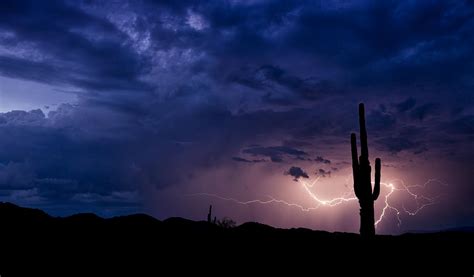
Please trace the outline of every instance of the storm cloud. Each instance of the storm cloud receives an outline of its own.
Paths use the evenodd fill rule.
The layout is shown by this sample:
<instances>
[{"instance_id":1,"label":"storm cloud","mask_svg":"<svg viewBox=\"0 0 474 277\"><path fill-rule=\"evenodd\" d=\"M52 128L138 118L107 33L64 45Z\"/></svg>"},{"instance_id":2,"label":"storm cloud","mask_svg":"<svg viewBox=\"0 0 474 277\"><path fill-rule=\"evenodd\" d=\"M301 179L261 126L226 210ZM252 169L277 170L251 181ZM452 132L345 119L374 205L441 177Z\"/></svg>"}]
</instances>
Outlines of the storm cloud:
<instances>
[{"instance_id":1,"label":"storm cloud","mask_svg":"<svg viewBox=\"0 0 474 277\"><path fill-rule=\"evenodd\" d=\"M254 156L261 156L268 157L274 162L283 162L283 155L297 157L307 156L308 154L304 151L289 147L285 146L273 146L265 147L259 146L255 146L243 150L242 152Z\"/></svg>"},{"instance_id":2,"label":"storm cloud","mask_svg":"<svg viewBox=\"0 0 474 277\"><path fill-rule=\"evenodd\" d=\"M298 167L292 166L289 170L285 172L285 175L289 175L293 177L294 177L293 181L298 181L299 178L309 178L309 176L302 168Z\"/></svg>"},{"instance_id":3,"label":"storm cloud","mask_svg":"<svg viewBox=\"0 0 474 277\"><path fill-rule=\"evenodd\" d=\"M176 211L178 204L148 199L149 195L225 187L219 190L253 199L247 184L277 176L292 164L287 173L296 179L310 177L302 168L337 165L338 171L332 170L331 180L348 168L349 134L357 129L357 104L365 101L371 155L378 155L401 168L430 163L457 165L457 194L472 195L466 165L473 163L472 142L474 134L473 88L474 54L474 4L470 1L230 1L61 1L5 0L0 6L0 80L13 85L0 84L0 95L9 108L0 111L0 196L2 200L34 205L59 213L83 211L86 207L101 212L105 206L109 214L137 211ZM34 104L34 97L53 100L31 110L15 108L20 103ZM452 178L447 172L424 173L423 178ZM55 99L57 92L74 96L75 100L65 103ZM474 215L469 213L458 222L471 223ZM17 91L24 87L33 88L21 97ZM329 176L329 169L317 170L319 176ZM236 176L247 181L236 182Z\"/></svg>"}]
</instances>

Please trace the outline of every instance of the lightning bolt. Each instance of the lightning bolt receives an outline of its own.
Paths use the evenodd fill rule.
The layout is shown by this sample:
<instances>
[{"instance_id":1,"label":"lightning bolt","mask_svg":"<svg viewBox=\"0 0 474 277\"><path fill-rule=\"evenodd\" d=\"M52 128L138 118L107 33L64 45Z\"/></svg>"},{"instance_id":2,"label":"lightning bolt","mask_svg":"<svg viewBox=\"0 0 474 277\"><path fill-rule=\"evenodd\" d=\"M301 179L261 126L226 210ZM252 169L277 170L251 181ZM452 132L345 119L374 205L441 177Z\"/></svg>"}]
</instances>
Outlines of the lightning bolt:
<instances>
[{"instance_id":1,"label":"lightning bolt","mask_svg":"<svg viewBox=\"0 0 474 277\"><path fill-rule=\"evenodd\" d=\"M295 207L299 209L304 212L308 212L316 209L320 206L312 207L305 207L299 204L293 203L288 202L284 200L276 199L273 197L268 195L268 200L263 200L257 199L245 201L241 201L237 199L233 198L224 197L216 194L208 193L195 193L193 194L187 194L190 196L206 196L216 198L221 200L234 202L234 203L243 205L256 204L254 203L261 204L267 204L276 203L283 204L290 207Z\"/></svg>"},{"instance_id":2,"label":"lightning bolt","mask_svg":"<svg viewBox=\"0 0 474 277\"><path fill-rule=\"evenodd\" d=\"M352 201L358 199L354 196L355 197L349 197L349 198L345 195L331 199L327 200L323 200L321 199L310 190L310 188L314 187L314 186L319 179L319 177L309 184L302 180L298 180L303 186L303 187L310 197L315 200L318 204L318 207L322 205L325 206L329 206L331 207L336 206L344 202Z\"/></svg>"},{"instance_id":3,"label":"lightning bolt","mask_svg":"<svg viewBox=\"0 0 474 277\"><path fill-rule=\"evenodd\" d=\"M400 179L394 179L387 183L380 182L388 190L384 197L384 206L378 218L375 222L376 228L386 217L389 210L393 211L400 227L402 223L401 214L403 213L410 216L415 216L426 207L438 203L439 195L434 197L429 197L425 195L414 193L415 188L424 189L435 183L439 184L443 186L449 185L437 179L430 179L421 185L406 185L404 181ZM334 207L348 202L357 201L353 189L346 192L341 196L329 199L324 199L319 196L312 190L319 180L319 177L309 183L301 179L297 180L302 186L306 194L315 202L315 206L306 207L300 204L290 202L267 195L266 200L256 199L244 201L211 193L200 193L188 194L188 196L201 196L217 198L224 201L228 201L243 205L259 204L263 205L274 204L281 204L290 207L297 208L303 212L308 212L316 210L322 206ZM403 203L402 208L398 208L391 204L391 199L395 192L405 192L416 204L416 208L412 210L408 210Z\"/></svg>"},{"instance_id":4,"label":"lightning bolt","mask_svg":"<svg viewBox=\"0 0 474 277\"><path fill-rule=\"evenodd\" d=\"M390 189L388 193L385 196L385 205L378 219L378 220L375 221L375 227L377 227L380 222L381 222L385 215L386 210L389 209L394 210L395 212L396 217L398 221L398 226L400 226L402 221L401 222L400 214L399 210L389 204L389 199L390 197L396 189L394 185L391 183L381 183L381 185L383 185L389 188Z\"/></svg>"}]
</instances>

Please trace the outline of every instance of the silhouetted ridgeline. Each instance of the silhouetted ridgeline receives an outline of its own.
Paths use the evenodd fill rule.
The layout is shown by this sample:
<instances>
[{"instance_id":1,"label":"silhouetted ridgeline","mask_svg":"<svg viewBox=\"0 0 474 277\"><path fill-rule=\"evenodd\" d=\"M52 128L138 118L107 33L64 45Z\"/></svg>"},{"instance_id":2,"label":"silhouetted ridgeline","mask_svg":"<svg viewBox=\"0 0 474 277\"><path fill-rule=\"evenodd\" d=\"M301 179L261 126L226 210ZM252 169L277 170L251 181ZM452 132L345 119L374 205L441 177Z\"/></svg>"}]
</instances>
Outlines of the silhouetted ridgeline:
<instances>
[{"instance_id":1,"label":"silhouetted ridgeline","mask_svg":"<svg viewBox=\"0 0 474 277\"><path fill-rule=\"evenodd\" d=\"M257 223L245 223L234 228L222 228L206 221L193 221L180 218L171 218L161 221L147 215L139 214L105 219L92 214L79 214L63 218L52 217L40 210L19 207L9 203L0 203L0 276L25 276L25 272L30 272L27 276L37 276L81 274L95 277L97 272L139 272L155 273L173 270L173 274L164 274L165 276L187 274L191 269L195 274L211 271L218 275L227 275L227 273L218 274L223 269L229 273L245 273L250 269L254 270L277 271L283 268L295 273L313 268L324 268L351 272L362 271L366 264L379 264L391 272L419 269L427 271L450 270L452 277L461 272L472 276L474 266L473 260L474 232L444 232L424 234L408 234L400 236L376 236L370 239L361 238L358 234L317 231L306 229L280 229Z\"/></svg>"}]
</instances>

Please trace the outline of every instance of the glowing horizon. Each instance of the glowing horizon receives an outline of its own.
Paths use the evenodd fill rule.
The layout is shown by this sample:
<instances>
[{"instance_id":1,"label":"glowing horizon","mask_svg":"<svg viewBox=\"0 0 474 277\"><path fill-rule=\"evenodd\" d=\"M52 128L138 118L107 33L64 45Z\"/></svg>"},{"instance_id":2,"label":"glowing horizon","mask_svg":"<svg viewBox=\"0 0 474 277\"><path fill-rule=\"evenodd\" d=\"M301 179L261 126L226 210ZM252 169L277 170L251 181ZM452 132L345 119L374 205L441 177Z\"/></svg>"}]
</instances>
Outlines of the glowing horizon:
<instances>
[{"instance_id":1,"label":"glowing horizon","mask_svg":"<svg viewBox=\"0 0 474 277\"><path fill-rule=\"evenodd\" d=\"M406 215L413 216L428 206L437 204L438 196L434 197L430 197L412 192L411 188L427 188L433 183L441 184L443 186L448 186L448 184L436 179L430 179L421 185L417 184L407 186L402 179L391 179L389 182L380 182L384 187L390 190L380 197L384 199L384 207L379 211L376 210L376 219L375 224L376 228L383 220L387 210L392 210L399 226L403 223L400 215L402 212ZM317 210L322 206L337 207L345 202L354 201L358 201L352 189L338 197L322 200L317 194L311 190L316 184L320 177L316 177L312 182L307 183L302 179L299 178L297 182L301 184L308 196L310 196L318 205L306 207L300 204L287 201L283 199L277 199L270 195L266 196L269 200L258 199L246 200L241 200L231 197L227 197L211 193L204 193L206 192L188 194L188 196L204 196L213 197L221 200L233 202L240 205L259 204L264 205L273 203L286 205L291 208L296 208L303 212L309 212ZM405 192L417 203L417 207L413 210L409 210L404 207L395 207L390 204L390 198L393 193L398 191ZM424 199L428 201L422 204L418 203L418 199ZM398 183L399 187L395 186L394 183Z\"/></svg>"}]
</instances>

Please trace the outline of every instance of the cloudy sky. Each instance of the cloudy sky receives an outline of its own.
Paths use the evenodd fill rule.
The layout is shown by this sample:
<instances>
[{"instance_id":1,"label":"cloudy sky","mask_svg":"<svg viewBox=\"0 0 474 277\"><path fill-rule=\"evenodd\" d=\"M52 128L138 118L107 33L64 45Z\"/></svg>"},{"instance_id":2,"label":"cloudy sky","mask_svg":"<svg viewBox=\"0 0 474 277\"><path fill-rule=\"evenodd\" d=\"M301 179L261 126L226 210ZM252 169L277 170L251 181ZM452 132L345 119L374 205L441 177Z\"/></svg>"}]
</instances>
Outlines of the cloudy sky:
<instances>
[{"instance_id":1,"label":"cloudy sky","mask_svg":"<svg viewBox=\"0 0 474 277\"><path fill-rule=\"evenodd\" d=\"M474 156L474 4L470 1L268 1L262 0L162 1L43 1L3 0L0 6L0 200L43 209L56 216L91 211L106 216L138 212L149 213L160 219L176 216L198 219L206 219L208 205L213 204L216 217L229 216L238 222L257 221L280 227L304 227L334 231L358 231L358 203L353 198L350 162L350 132L358 131L357 104L364 101L366 108L371 162L377 157L382 158L382 193L376 204L376 218L385 212L377 228L380 233L397 233L409 230L437 229L474 224L474 187L472 183ZM335 198L349 199L342 202L325 202Z\"/></svg>"}]
</instances>

